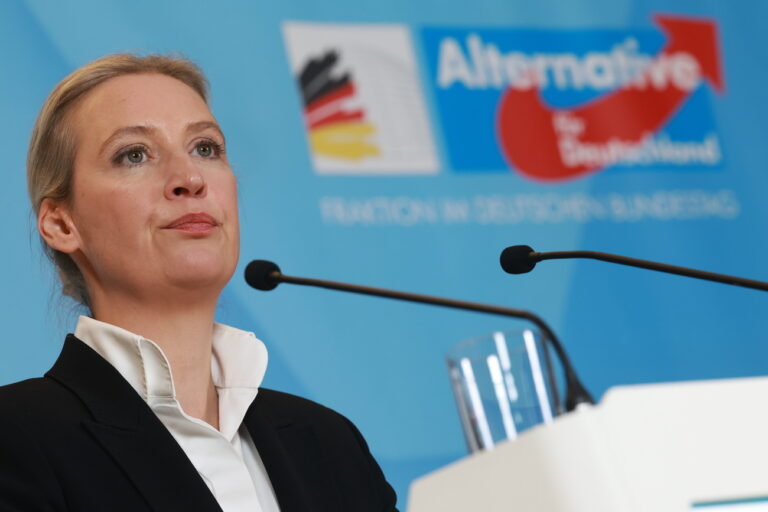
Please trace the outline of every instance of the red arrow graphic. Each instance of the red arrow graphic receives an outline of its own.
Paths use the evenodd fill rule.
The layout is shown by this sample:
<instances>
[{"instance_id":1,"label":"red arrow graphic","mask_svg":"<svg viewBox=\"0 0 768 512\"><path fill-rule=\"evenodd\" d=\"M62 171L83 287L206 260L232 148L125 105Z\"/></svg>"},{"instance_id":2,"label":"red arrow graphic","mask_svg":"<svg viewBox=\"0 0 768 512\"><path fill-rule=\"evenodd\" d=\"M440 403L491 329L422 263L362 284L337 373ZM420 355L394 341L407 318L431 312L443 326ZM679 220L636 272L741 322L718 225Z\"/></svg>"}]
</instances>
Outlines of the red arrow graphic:
<instances>
[{"instance_id":1,"label":"red arrow graphic","mask_svg":"<svg viewBox=\"0 0 768 512\"><path fill-rule=\"evenodd\" d=\"M577 107L562 109L553 109L543 103L540 92L536 87L525 90L510 87L502 96L497 115L497 131L502 152L509 164L525 175L536 180L553 181L578 177L601 169L615 162L626 152L638 147L649 136L656 132L675 114L704 78L720 93L724 88L720 65L715 21L658 15L654 20L668 36L666 44L642 74L610 93Z\"/></svg>"}]
</instances>

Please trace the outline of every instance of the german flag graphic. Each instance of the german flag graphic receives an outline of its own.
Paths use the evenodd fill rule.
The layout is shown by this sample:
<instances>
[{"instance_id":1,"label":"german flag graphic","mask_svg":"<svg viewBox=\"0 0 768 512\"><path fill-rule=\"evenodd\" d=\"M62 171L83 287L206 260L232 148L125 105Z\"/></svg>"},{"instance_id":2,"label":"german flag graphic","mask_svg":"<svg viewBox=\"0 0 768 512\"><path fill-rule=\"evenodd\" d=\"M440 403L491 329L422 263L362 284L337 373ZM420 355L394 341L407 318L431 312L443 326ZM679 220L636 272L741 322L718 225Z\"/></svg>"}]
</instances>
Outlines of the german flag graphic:
<instances>
[{"instance_id":1,"label":"german flag graphic","mask_svg":"<svg viewBox=\"0 0 768 512\"><path fill-rule=\"evenodd\" d=\"M380 150L371 140L376 127L366 120L365 111L359 107L347 109L356 96L356 86L349 72L335 73L339 66L339 54L337 50L330 50L321 56L309 59L300 70L299 80L304 106L304 114L310 145L315 154L354 162L380 155Z\"/></svg>"}]
</instances>

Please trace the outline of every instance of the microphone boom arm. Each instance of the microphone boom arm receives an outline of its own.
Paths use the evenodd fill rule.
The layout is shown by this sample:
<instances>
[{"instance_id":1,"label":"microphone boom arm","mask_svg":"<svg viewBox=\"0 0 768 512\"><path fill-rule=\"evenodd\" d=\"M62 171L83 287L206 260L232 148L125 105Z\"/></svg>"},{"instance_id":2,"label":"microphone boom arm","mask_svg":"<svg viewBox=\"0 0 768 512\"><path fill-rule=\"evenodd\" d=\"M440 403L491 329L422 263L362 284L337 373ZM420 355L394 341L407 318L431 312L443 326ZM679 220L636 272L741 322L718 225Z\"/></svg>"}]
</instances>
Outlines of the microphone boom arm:
<instances>
[{"instance_id":1,"label":"microphone boom arm","mask_svg":"<svg viewBox=\"0 0 768 512\"><path fill-rule=\"evenodd\" d=\"M531 252L529 256L531 260L536 262L553 259L591 259L673 274L750 288L764 291L768 291L768 282L761 281L722 274L678 266L595 251L559 251L555 252Z\"/></svg>"},{"instance_id":2,"label":"microphone boom arm","mask_svg":"<svg viewBox=\"0 0 768 512\"><path fill-rule=\"evenodd\" d=\"M414 302L515 318L525 319L533 323L540 329L555 351L562 365L566 382L566 410L572 411L581 403L593 404L594 400L579 379L562 345L556 335L543 319L531 312L524 310L425 295L325 280L284 275L278 270L270 271L267 278L276 284L281 282L322 288ZM558 397L555 391L555 400L557 405Z\"/></svg>"}]
</instances>

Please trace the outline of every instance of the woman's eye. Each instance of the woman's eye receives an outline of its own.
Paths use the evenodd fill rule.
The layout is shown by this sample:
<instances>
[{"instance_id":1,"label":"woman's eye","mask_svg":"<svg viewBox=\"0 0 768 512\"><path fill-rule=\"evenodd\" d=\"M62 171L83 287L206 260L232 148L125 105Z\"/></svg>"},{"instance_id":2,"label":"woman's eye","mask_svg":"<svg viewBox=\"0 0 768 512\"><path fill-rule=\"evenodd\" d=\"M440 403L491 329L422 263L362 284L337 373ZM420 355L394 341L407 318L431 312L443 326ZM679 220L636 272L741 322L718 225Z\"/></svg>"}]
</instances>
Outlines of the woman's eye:
<instances>
[{"instance_id":1,"label":"woman's eye","mask_svg":"<svg viewBox=\"0 0 768 512\"><path fill-rule=\"evenodd\" d=\"M209 158L218 156L221 152L221 146L213 142L207 141L205 142L201 142L196 145L194 150L197 155L205 158Z\"/></svg>"},{"instance_id":2,"label":"woman's eye","mask_svg":"<svg viewBox=\"0 0 768 512\"><path fill-rule=\"evenodd\" d=\"M137 164L142 163L145 157L145 154L143 150L132 150L127 153L125 157L127 161L133 164Z\"/></svg>"},{"instance_id":3,"label":"woman's eye","mask_svg":"<svg viewBox=\"0 0 768 512\"><path fill-rule=\"evenodd\" d=\"M113 161L115 165L127 165L132 166L145 163L148 159L147 149L145 147L138 146L127 149L117 154Z\"/></svg>"}]
</instances>

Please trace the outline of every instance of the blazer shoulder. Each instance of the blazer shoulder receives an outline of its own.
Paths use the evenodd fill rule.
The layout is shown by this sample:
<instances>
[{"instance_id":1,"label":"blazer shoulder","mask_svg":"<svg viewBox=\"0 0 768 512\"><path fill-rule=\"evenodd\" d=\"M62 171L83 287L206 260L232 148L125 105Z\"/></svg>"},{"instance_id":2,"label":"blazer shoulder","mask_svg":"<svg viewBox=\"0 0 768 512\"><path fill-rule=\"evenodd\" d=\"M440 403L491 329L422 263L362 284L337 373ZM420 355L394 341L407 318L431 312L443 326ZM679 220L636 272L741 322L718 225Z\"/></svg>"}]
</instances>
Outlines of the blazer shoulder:
<instances>
[{"instance_id":1,"label":"blazer shoulder","mask_svg":"<svg viewBox=\"0 0 768 512\"><path fill-rule=\"evenodd\" d=\"M287 393L266 388L260 388L256 399L269 409L271 414L278 419L315 422L324 420L333 422L338 421L348 421L343 415L327 407L309 399Z\"/></svg>"},{"instance_id":2,"label":"blazer shoulder","mask_svg":"<svg viewBox=\"0 0 768 512\"><path fill-rule=\"evenodd\" d=\"M0 387L0 410L7 410L8 406L12 406L16 404L28 404L35 403L41 400L47 401L56 399L58 394L63 391L56 383L45 377L33 378L1 386Z\"/></svg>"},{"instance_id":3,"label":"blazer shoulder","mask_svg":"<svg viewBox=\"0 0 768 512\"><path fill-rule=\"evenodd\" d=\"M261 388L257 397L257 401L261 400L258 407L267 413L274 427L278 428L287 427L310 427L326 443L335 447L338 452L346 453L350 455L354 452L361 454L379 471L378 466L371 456L367 442L354 423L344 415L330 408L308 399L294 395L269 389Z\"/></svg>"},{"instance_id":4,"label":"blazer shoulder","mask_svg":"<svg viewBox=\"0 0 768 512\"><path fill-rule=\"evenodd\" d=\"M62 423L69 423L80 420L87 411L85 407L73 393L51 378L41 377L26 380L6 385L0 387L0 426L6 420L11 420L22 428L28 428L32 431L43 431Z\"/></svg>"}]
</instances>

